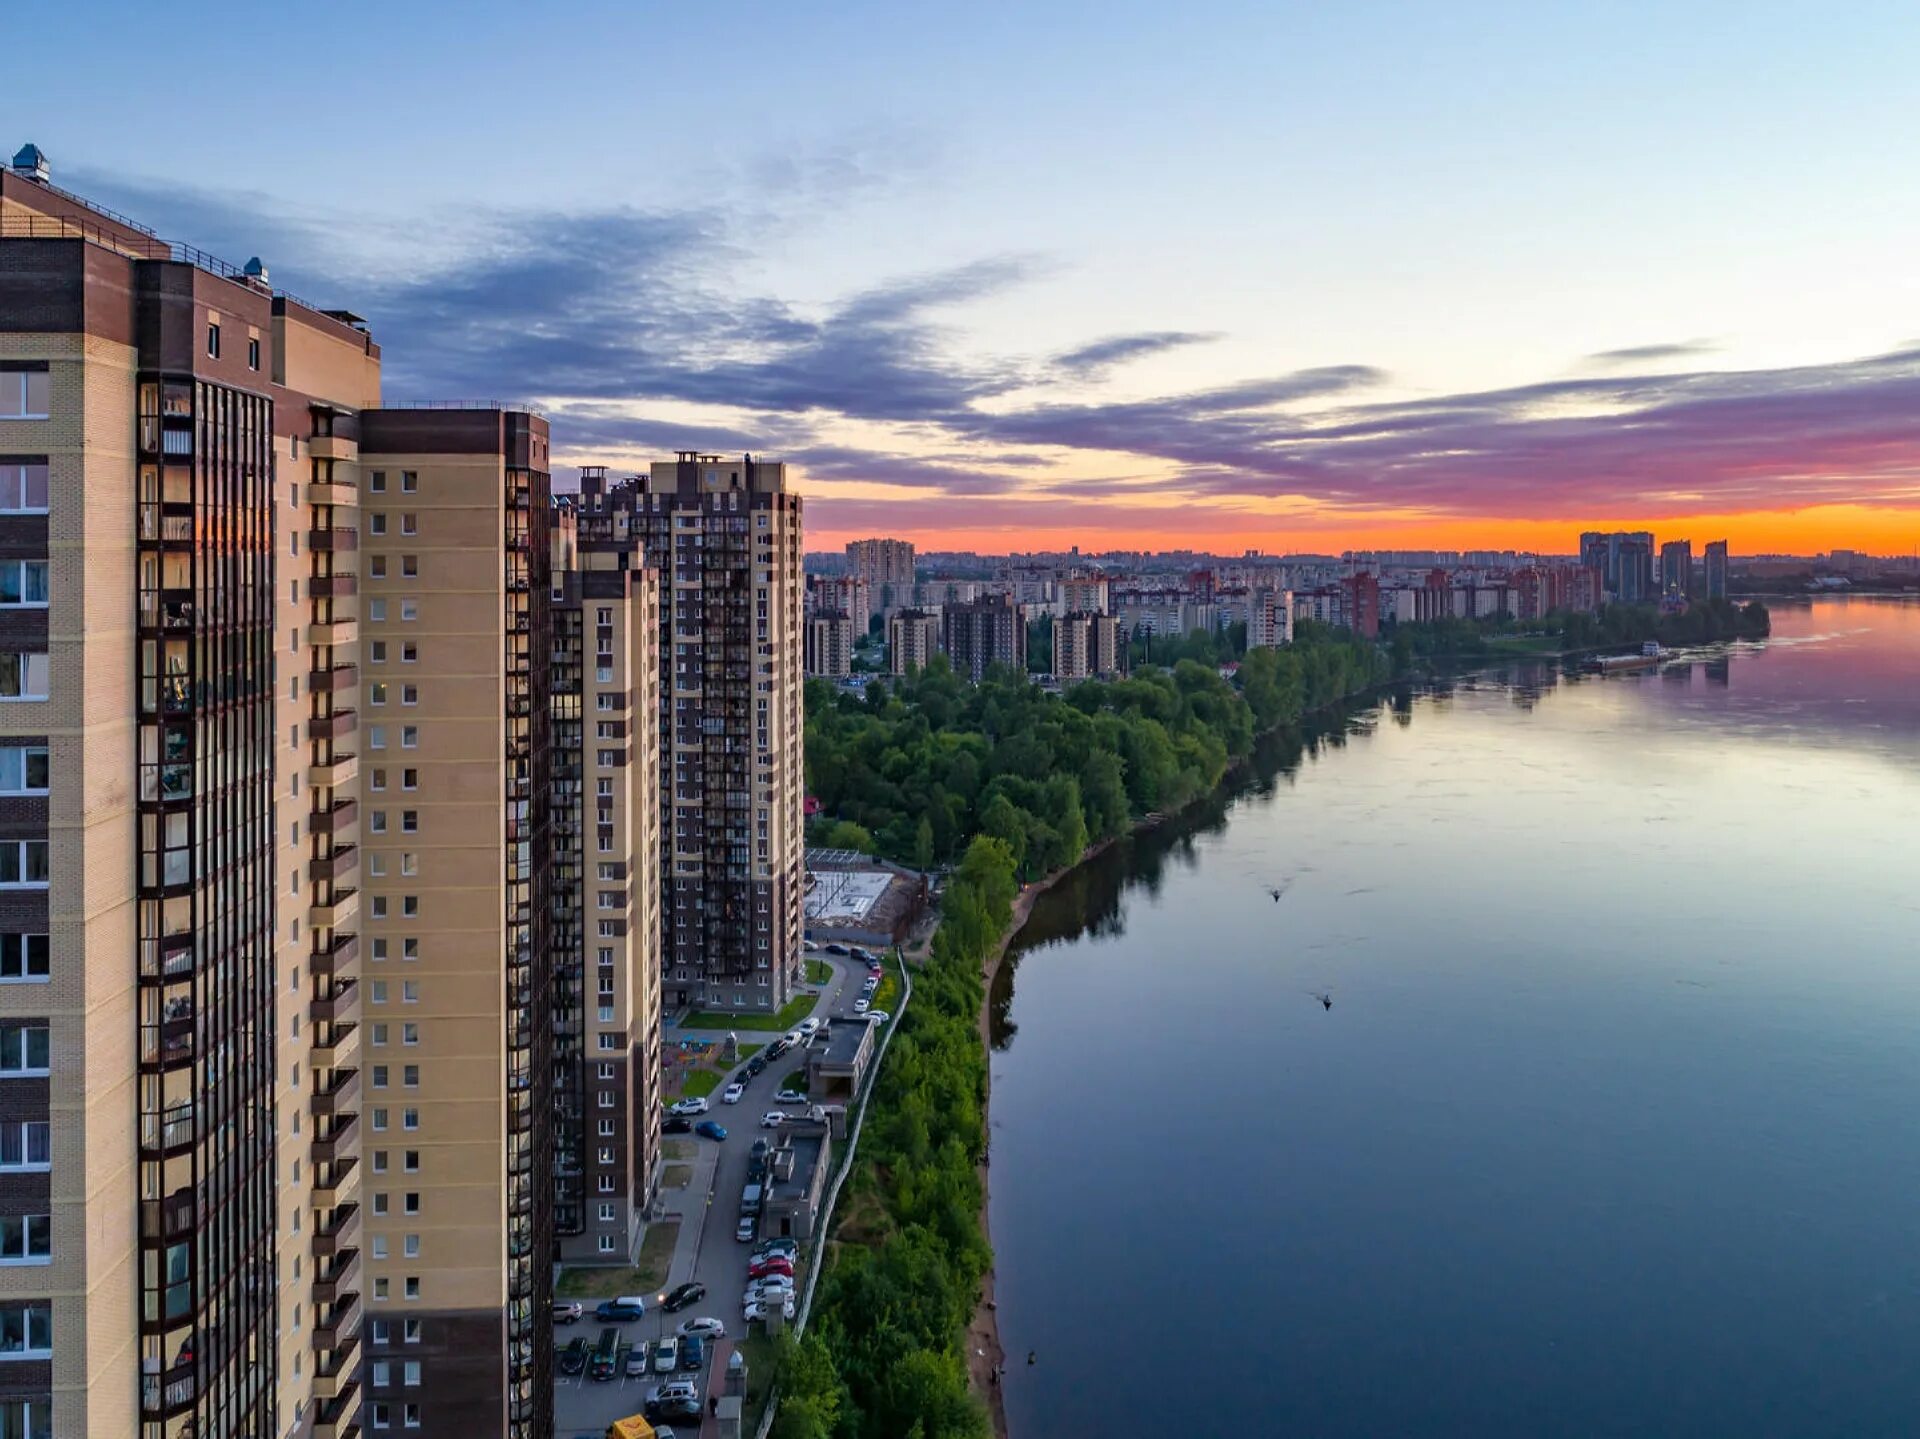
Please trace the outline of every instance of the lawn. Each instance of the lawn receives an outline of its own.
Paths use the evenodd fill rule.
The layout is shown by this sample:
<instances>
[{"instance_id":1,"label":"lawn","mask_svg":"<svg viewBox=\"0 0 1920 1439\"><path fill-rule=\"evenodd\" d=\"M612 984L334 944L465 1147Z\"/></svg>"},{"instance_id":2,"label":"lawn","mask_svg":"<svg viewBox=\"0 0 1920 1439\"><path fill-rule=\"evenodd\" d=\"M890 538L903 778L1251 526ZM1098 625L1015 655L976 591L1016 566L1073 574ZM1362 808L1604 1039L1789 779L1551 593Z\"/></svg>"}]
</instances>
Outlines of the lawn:
<instances>
[{"instance_id":1,"label":"lawn","mask_svg":"<svg viewBox=\"0 0 1920 1439\"><path fill-rule=\"evenodd\" d=\"M890 961L871 1000L870 1007L892 1013L900 990L900 981L897 968L898 961Z\"/></svg>"},{"instance_id":2,"label":"lawn","mask_svg":"<svg viewBox=\"0 0 1920 1439\"><path fill-rule=\"evenodd\" d=\"M636 1267L572 1267L563 1269L555 1283L554 1297L564 1299L604 1299L626 1294L651 1294L663 1288L678 1233L678 1221L650 1223L644 1237L639 1263Z\"/></svg>"},{"instance_id":3,"label":"lawn","mask_svg":"<svg viewBox=\"0 0 1920 1439\"><path fill-rule=\"evenodd\" d=\"M662 1139L660 1147L662 1158L671 1161L689 1161L695 1156L698 1146L694 1141L675 1137L667 1137Z\"/></svg>"},{"instance_id":4,"label":"lawn","mask_svg":"<svg viewBox=\"0 0 1920 1439\"><path fill-rule=\"evenodd\" d=\"M668 1164L663 1167L661 1183L663 1188L679 1189L687 1187L691 1182L692 1166L687 1164Z\"/></svg>"},{"instance_id":5,"label":"lawn","mask_svg":"<svg viewBox=\"0 0 1920 1439\"><path fill-rule=\"evenodd\" d=\"M780 1082L778 1089L791 1091L805 1094L808 1089L808 1075L805 1067L791 1072Z\"/></svg>"},{"instance_id":6,"label":"lawn","mask_svg":"<svg viewBox=\"0 0 1920 1439\"><path fill-rule=\"evenodd\" d=\"M737 1045L738 1062L744 1062L766 1047L765 1043L751 1043Z\"/></svg>"},{"instance_id":7,"label":"lawn","mask_svg":"<svg viewBox=\"0 0 1920 1439\"><path fill-rule=\"evenodd\" d=\"M830 962L817 959L810 959L805 962L806 981L813 986L824 986L832 981L834 970Z\"/></svg>"},{"instance_id":8,"label":"lawn","mask_svg":"<svg viewBox=\"0 0 1920 1439\"><path fill-rule=\"evenodd\" d=\"M722 1030L781 1031L789 1029L810 1013L816 1001L816 996L809 992L794 996L776 1015L746 1014L701 1011L689 1015L679 1027L686 1030Z\"/></svg>"},{"instance_id":9,"label":"lawn","mask_svg":"<svg viewBox=\"0 0 1920 1439\"><path fill-rule=\"evenodd\" d=\"M723 1076L716 1070L696 1068L687 1072L681 1085L680 1092L682 1097L691 1098L707 1097L718 1087Z\"/></svg>"}]
</instances>

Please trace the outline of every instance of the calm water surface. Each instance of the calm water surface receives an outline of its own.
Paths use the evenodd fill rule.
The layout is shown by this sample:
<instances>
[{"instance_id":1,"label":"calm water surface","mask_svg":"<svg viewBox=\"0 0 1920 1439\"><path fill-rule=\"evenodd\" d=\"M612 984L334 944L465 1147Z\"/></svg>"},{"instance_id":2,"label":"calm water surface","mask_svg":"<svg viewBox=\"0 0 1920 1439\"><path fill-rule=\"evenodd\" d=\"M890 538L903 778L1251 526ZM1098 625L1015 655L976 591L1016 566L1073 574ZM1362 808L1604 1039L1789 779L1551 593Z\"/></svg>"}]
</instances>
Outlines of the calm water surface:
<instances>
[{"instance_id":1,"label":"calm water surface","mask_svg":"<svg viewBox=\"0 0 1920 1439\"><path fill-rule=\"evenodd\" d=\"M991 1210L1015 1439L1121 1431L1197 1435L1907 1435L1920 1425L1920 605L1852 600L1776 607L1775 638L1643 675L1584 680L1541 666L1401 699L1269 754L1257 782L1187 827L1115 850L1043 901L996 993Z\"/></svg>"}]
</instances>

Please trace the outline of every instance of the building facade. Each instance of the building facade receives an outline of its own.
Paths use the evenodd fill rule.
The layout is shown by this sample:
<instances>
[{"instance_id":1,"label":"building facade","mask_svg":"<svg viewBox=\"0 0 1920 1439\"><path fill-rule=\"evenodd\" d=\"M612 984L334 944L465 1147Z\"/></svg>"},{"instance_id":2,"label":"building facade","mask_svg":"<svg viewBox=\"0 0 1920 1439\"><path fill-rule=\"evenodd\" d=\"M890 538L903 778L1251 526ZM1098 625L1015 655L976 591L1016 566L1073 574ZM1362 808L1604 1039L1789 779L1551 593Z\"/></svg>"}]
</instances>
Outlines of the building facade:
<instances>
[{"instance_id":1,"label":"building facade","mask_svg":"<svg viewBox=\"0 0 1920 1439\"><path fill-rule=\"evenodd\" d=\"M853 672L854 622L847 613L820 611L806 621L804 652L804 669L807 676L834 679L848 678Z\"/></svg>"},{"instance_id":2,"label":"building facade","mask_svg":"<svg viewBox=\"0 0 1920 1439\"><path fill-rule=\"evenodd\" d=\"M1728 596L1729 554L1727 540L1707 542L1704 554L1704 574L1706 595L1710 599L1724 599Z\"/></svg>"},{"instance_id":3,"label":"building facade","mask_svg":"<svg viewBox=\"0 0 1920 1439\"><path fill-rule=\"evenodd\" d=\"M893 539L876 538L848 542L845 548L848 576L864 583L870 607L860 622L867 625L874 614L890 614L894 609L914 603L915 547L911 542ZM859 613L849 608L848 613Z\"/></svg>"},{"instance_id":4,"label":"building facade","mask_svg":"<svg viewBox=\"0 0 1920 1439\"><path fill-rule=\"evenodd\" d=\"M1052 624L1052 674L1055 680L1063 682L1112 677L1121 669L1121 652L1116 621L1110 616L1094 613L1071 613L1054 618Z\"/></svg>"},{"instance_id":5,"label":"building facade","mask_svg":"<svg viewBox=\"0 0 1920 1439\"><path fill-rule=\"evenodd\" d=\"M1659 594L1664 597L1685 597L1690 593L1692 586L1692 546L1689 540L1663 542L1659 551Z\"/></svg>"},{"instance_id":6,"label":"building facade","mask_svg":"<svg viewBox=\"0 0 1920 1439\"><path fill-rule=\"evenodd\" d=\"M937 612L915 609L902 609L891 616L887 624L889 668L893 675L904 675L926 668L933 656L941 652L941 617Z\"/></svg>"},{"instance_id":7,"label":"building facade","mask_svg":"<svg viewBox=\"0 0 1920 1439\"><path fill-rule=\"evenodd\" d=\"M946 607L942 613L942 646L957 674L979 684L990 665L1001 664L1020 674L1026 669L1026 623L1019 607L1011 597L996 595Z\"/></svg>"}]
</instances>

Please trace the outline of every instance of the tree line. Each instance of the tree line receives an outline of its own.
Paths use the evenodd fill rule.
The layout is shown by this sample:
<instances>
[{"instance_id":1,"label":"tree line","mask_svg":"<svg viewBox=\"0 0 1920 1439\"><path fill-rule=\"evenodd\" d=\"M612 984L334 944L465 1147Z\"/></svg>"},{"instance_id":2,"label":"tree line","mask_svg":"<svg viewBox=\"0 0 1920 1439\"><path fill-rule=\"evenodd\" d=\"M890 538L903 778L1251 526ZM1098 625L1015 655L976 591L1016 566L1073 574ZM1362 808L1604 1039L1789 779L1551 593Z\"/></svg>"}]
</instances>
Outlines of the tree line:
<instances>
[{"instance_id":1,"label":"tree line","mask_svg":"<svg viewBox=\"0 0 1920 1439\"><path fill-rule=\"evenodd\" d=\"M977 687L956 676L939 655L926 670L852 696L818 680L806 687L806 765L810 793L820 804L808 841L873 854L926 870L950 863L981 833L1004 841L1022 878L1033 878L1075 863L1089 846L1115 836L1148 813L1175 811L1217 786L1231 764L1250 753L1256 735L1378 683L1390 674L1381 649L1340 631L1303 623L1293 646L1248 651L1229 680L1215 664L1182 655L1167 668L1149 666L1114 681L1086 681L1056 695L1005 669L992 669ZM1158 644L1205 650L1213 641L1198 635Z\"/></svg>"},{"instance_id":2,"label":"tree line","mask_svg":"<svg viewBox=\"0 0 1920 1439\"><path fill-rule=\"evenodd\" d=\"M1520 621L1505 615L1473 619L1457 618L1393 625L1385 634L1396 674L1405 673L1417 657L1470 657L1493 653L1498 638L1525 635L1553 638L1564 651L1653 642L1666 646L1694 645L1739 638L1762 638L1770 633L1770 613L1758 600L1742 605L1723 598L1693 601L1683 612L1665 612L1655 605L1606 604L1596 613L1557 610L1536 621Z\"/></svg>"}]
</instances>

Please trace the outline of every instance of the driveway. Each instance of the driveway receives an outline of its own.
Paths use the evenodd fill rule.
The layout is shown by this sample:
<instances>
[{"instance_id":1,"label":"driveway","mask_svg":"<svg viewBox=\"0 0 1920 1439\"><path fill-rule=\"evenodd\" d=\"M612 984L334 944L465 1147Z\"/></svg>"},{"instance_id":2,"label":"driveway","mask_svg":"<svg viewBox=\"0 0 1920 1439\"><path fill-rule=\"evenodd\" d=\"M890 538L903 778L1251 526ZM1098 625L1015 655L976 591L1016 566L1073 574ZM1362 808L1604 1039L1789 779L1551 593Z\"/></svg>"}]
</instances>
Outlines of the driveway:
<instances>
[{"instance_id":1,"label":"driveway","mask_svg":"<svg viewBox=\"0 0 1920 1439\"><path fill-rule=\"evenodd\" d=\"M804 1065L803 1051L795 1050L770 1063L761 1074L748 1081L745 1096L735 1105L724 1104L716 1087L708 1115L729 1131L725 1142L690 1135L669 1136L696 1144L689 1186L662 1195L668 1211L682 1215L679 1237L669 1269L665 1292L689 1280L706 1285L707 1297L676 1314L664 1314L651 1294L646 1315L621 1326L623 1345L649 1343L691 1316L713 1316L725 1323L730 1341L742 1335L741 1297L746 1287L749 1246L735 1238L750 1149L755 1139L775 1132L759 1128L762 1115L775 1108L801 1114L805 1106L778 1106L772 1098L787 1074ZM596 1383L585 1376L555 1376L556 1439L602 1438L611 1421L640 1413L648 1390L668 1375ZM853 1004L860 997L866 966L850 958L819 953L807 957L831 962L835 974L810 1013L840 1023L854 1023ZM595 1343L606 1325L593 1318L590 1304L585 1320L556 1330L556 1344L563 1349L576 1333ZM703 1374L671 1376L696 1379L706 1397L709 1378L721 1373L732 1343L716 1345ZM741 1044L771 1044L779 1032L734 1030ZM721 1039L727 1031L669 1029L669 1038ZM692 1426L674 1425L676 1439L686 1439ZM716 1436L718 1427L709 1418L699 1432Z\"/></svg>"}]
</instances>

